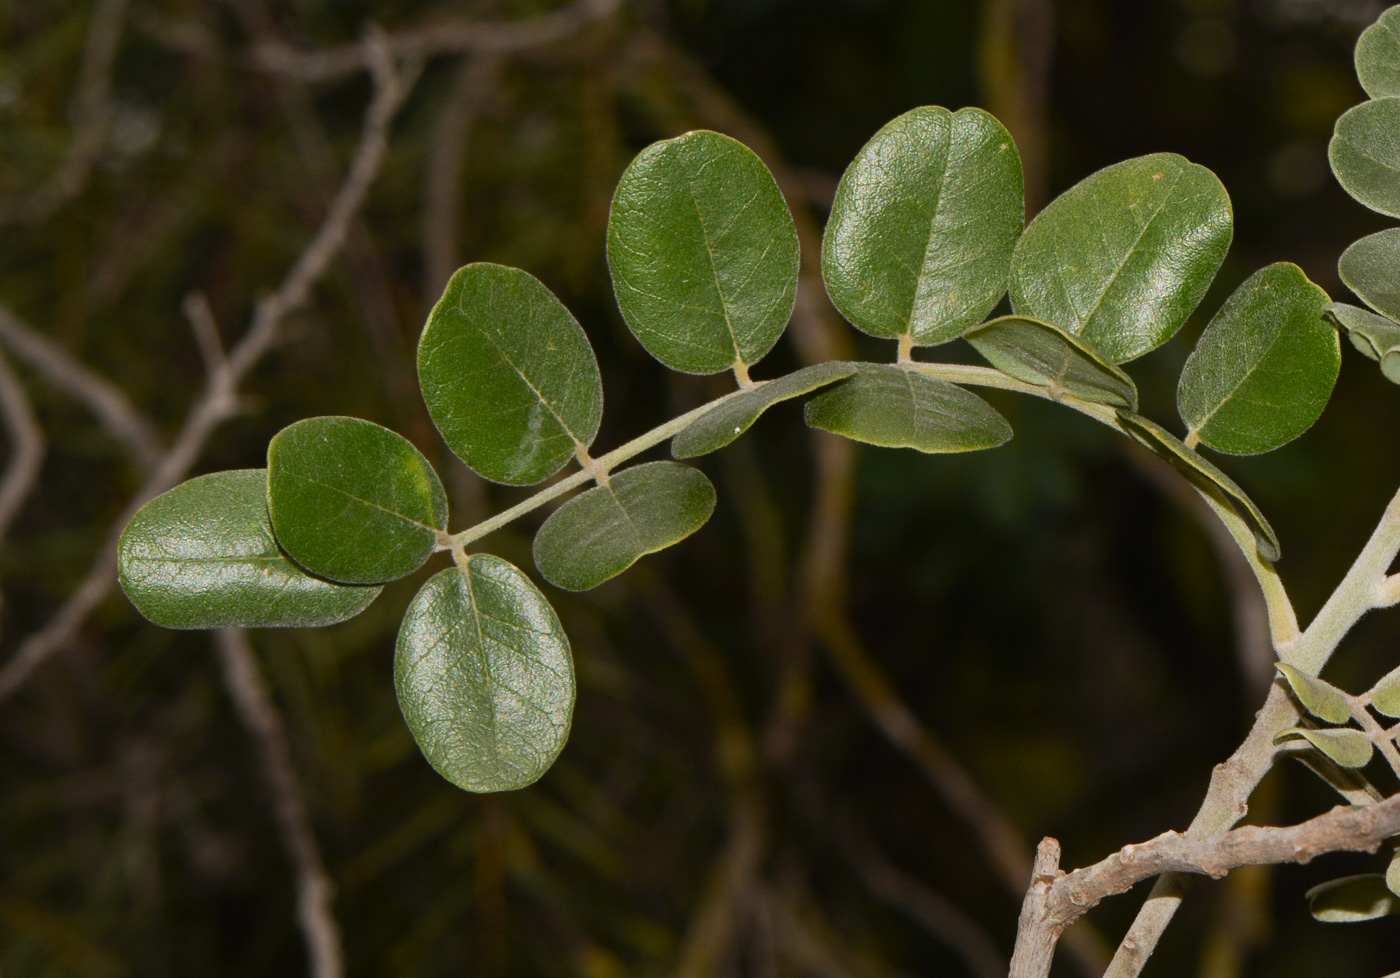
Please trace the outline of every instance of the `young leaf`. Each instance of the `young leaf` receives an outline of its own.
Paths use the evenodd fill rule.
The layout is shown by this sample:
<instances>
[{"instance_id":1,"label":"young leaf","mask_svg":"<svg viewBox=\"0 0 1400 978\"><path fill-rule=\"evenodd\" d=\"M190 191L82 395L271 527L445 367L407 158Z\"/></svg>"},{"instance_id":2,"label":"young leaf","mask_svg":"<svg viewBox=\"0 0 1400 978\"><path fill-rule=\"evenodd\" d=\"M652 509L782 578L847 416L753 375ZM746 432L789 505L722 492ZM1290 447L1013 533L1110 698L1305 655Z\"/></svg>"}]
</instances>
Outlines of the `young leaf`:
<instances>
[{"instance_id":1,"label":"young leaf","mask_svg":"<svg viewBox=\"0 0 1400 978\"><path fill-rule=\"evenodd\" d=\"M1380 15L1378 20L1361 33L1355 49L1355 64L1357 73L1363 87L1369 96L1374 99L1400 95L1400 7L1392 7Z\"/></svg>"},{"instance_id":2,"label":"young leaf","mask_svg":"<svg viewBox=\"0 0 1400 978\"><path fill-rule=\"evenodd\" d=\"M1004 373L1029 383L1050 388L1053 393L1065 393L1090 401L1136 411L1139 393L1131 378L1122 370L1106 360L1081 339L1052 324L1022 316L1013 315L992 320L971 330L964 338L989 362Z\"/></svg>"},{"instance_id":3,"label":"young leaf","mask_svg":"<svg viewBox=\"0 0 1400 978\"><path fill-rule=\"evenodd\" d=\"M1296 727L1281 731L1275 739L1275 743L1302 738L1335 762L1345 768L1362 768L1369 762L1373 754L1373 744L1362 731L1351 728L1322 728L1318 729Z\"/></svg>"},{"instance_id":4,"label":"young leaf","mask_svg":"<svg viewBox=\"0 0 1400 978\"><path fill-rule=\"evenodd\" d=\"M648 147L626 169L616 189L609 218L607 256L619 308L632 333L654 357L673 370L706 375L757 361L770 350L782 334L795 303L800 247L791 213L770 171L750 149L726 135L698 130Z\"/></svg>"},{"instance_id":5,"label":"young leaf","mask_svg":"<svg viewBox=\"0 0 1400 978\"><path fill-rule=\"evenodd\" d=\"M568 737L575 698L574 669L568 640L553 609L532 582L514 566L494 555L470 555L466 571L455 567L437 573L424 584L407 609L396 643L394 675L400 709L424 757L445 779L470 792L491 792L518 789L535 782L554 762Z\"/></svg>"},{"instance_id":6,"label":"young leaf","mask_svg":"<svg viewBox=\"0 0 1400 978\"><path fill-rule=\"evenodd\" d=\"M1347 304L1334 302L1325 306L1324 311L1330 320L1346 332L1354 347L1372 360L1379 361L1383 375L1393 383L1400 384L1400 324L1364 309Z\"/></svg>"},{"instance_id":7,"label":"young leaf","mask_svg":"<svg viewBox=\"0 0 1400 978\"><path fill-rule=\"evenodd\" d=\"M1368 305L1379 313L1393 320L1400 318L1400 228L1390 228L1362 238L1356 241L1344 251L1339 260L1338 267L1341 280Z\"/></svg>"},{"instance_id":8,"label":"young leaf","mask_svg":"<svg viewBox=\"0 0 1400 978\"><path fill-rule=\"evenodd\" d=\"M1335 879L1311 888L1305 895L1310 902L1310 913L1317 921L1341 923L1362 922L1400 913L1400 900L1387 887L1385 877L1379 874L1364 874Z\"/></svg>"},{"instance_id":9,"label":"young leaf","mask_svg":"<svg viewBox=\"0 0 1400 978\"><path fill-rule=\"evenodd\" d=\"M1024 224L1022 165L1012 137L998 120L979 108L954 111L927 105L903 114L882 128L862 149L840 180L823 241L822 268L827 291L838 310L858 329L877 337L911 336L915 345L932 345L956 338L990 312L1004 294L1011 255Z\"/></svg>"},{"instance_id":10,"label":"young leaf","mask_svg":"<svg viewBox=\"0 0 1400 978\"><path fill-rule=\"evenodd\" d=\"M1351 196L1368 208L1392 217L1400 217L1400 98L1388 97L1354 106L1337 119L1328 151L1331 168L1338 181Z\"/></svg>"},{"instance_id":11,"label":"young leaf","mask_svg":"<svg viewBox=\"0 0 1400 978\"><path fill-rule=\"evenodd\" d=\"M123 531L119 545L118 565L120 586L141 614L160 626L182 629L234 627L313 627L334 624L362 612L383 588L340 585L309 576L278 549L266 511L266 469L219 472L194 478L153 499L140 509Z\"/></svg>"},{"instance_id":12,"label":"young leaf","mask_svg":"<svg viewBox=\"0 0 1400 978\"><path fill-rule=\"evenodd\" d=\"M613 474L605 485L600 485L567 502L548 518L535 536L533 552L537 569L546 580L561 588L576 591L590 590L624 571L642 557L670 546L697 531L707 522L716 504L716 492L707 477L697 469L673 462L644 463Z\"/></svg>"},{"instance_id":13,"label":"young leaf","mask_svg":"<svg viewBox=\"0 0 1400 978\"><path fill-rule=\"evenodd\" d=\"M858 441L884 447L906 447L929 453L954 453L999 447L1013 436L1009 424L982 399L950 383L893 365L859 364L856 375L807 402L804 413L807 425Z\"/></svg>"},{"instance_id":14,"label":"young leaf","mask_svg":"<svg viewBox=\"0 0 1400 978\"><path fill-rule=\"evenodd\" d=\"M1400 895L1400 851L1394 851L1387 868L1385 876L1385 880L1387 888L1394 895Z\"/></svg>"},{"instance_id":15,"label":"young leaf","mask_svg":"<svg viewBox=\"0 0 1400 978\"><path fill-rule=\"evenodd\" d=\"M481 476L506 485L530 485L546 479L595 438L602 416L603 395L600 372L588 338L574 317L543 283L522 270L478 262L457 270L431 313L418 343L418 373L423 396L431 417L451 450Z\"/></svg>"},{"instance_id":16,"label":"young leaf","mask_svg":"<svg viewBox=\"0 0 1400 978\"><path fill-rule=\"evenodd\" d=\"M426 561L437 547L437 531L445 529L449 507L443 487L431 465L411 443L391 430L358 418L321 417L303 420L281 430L268 447L268 510L279 545L298 563L319 576L346 583L380 583L410 574Z\"/></svg>"},{"instance_id":17,"label":"young leaf","mask_svg":"<svg viewBox=\"0 0 1400 978\"><path fill-rule=\"evenodd\" d=\"M1323 680L1303 673L1291 666L1283 663L1276 663L1276 667L1285 679L1299 701L1313 716L1334 724L1345 724L1352 718L1350 700L1345 693Z\"/></svg>"},{"instance_id":18,"label":"young leaf","mask_svg":"<svg viewBox=\"0 0 1400 978\"><path fill-rule=\"evenodd\" d=\"M1176 155L1162 153L1132 159L1098 171L1065 192L1032 221L1015 248L1009 285L1013 309L1019 314L1055 324L1085 340L1111 362L1123 364L1155 348L1174 335L1204 295L1227 252L1233 234L1233 217L1228 193L1211 171Z\"/></svg>"},{"instance_id":19,"label":"young leaf","mask_svg":"<svg viewBox=\"0 0 1400 978\"><path fill-rule=\"evenodd\" d=\"M1305 432L1324 411L1340 371L1340 338L1321 313L1329 297L1292 263L1277 263L1261 269L1239 286L1213 318L1183 368L1176 397L1181 417L1203 444L1222 452L1240 455L1263 453L1277 448Z\"/></svg>"},{"instance_id":20,"label":"young leaf","mask_svg":"<svg viewBox=\"0 0 1400 978\"><path fill-rule=\"evenodd\" d=\"M755 423L768 408L781 401L792 399L850 376L856 372L856 364L835 361L829 361L804 368L775 380L761 383L755 387L731 397L697 419L672 440L672 456L678 459L698 457L720 449L736 440Z\"/></svg>"},{"instance_id":21,"label":"young leaf","mask_svg":"<svg viewBox=\"0 0 1400 978\"><path fill-rule=\"evenodd\" d=\"M1386 716L1394 718L1400 718L1400 667L1385 675L1370 691L1370 705L1376 710Z\"/></svg>"},{"instance_id":22,"label":"young leaf","mask_svg":"<svg viewBox=\"0 0 1400 978\"><path fill-rule=\"evenodd\" d=\"M1196 485L1236 509L1251 526L1259 555L1266 561L1277 561L1282 556L1279 541L1262 513L1238 485L1217 467L1187 447L1169 432L1149 419L1120 409L1117 417L1124 430L1137 441L1164 459Z\"/></svg>"}]
</instances>

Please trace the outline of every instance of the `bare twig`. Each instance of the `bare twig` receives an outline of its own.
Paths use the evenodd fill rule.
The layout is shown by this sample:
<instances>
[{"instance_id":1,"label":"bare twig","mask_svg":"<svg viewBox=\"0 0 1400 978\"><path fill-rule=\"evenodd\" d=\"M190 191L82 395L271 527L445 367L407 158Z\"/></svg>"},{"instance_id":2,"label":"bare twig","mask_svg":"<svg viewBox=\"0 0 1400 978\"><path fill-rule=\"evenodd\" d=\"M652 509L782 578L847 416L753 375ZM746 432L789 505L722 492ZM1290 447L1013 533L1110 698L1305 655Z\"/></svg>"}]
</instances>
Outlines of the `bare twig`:
<instances>
[{"instance_id":1,"label":"bare twig","mask_svg":"<svg viewBox=\"0 0 1400 978\"><path fill-rule=\"evenodd\" d=\"M216 319L204 293L195 291L186 295L182 304L182 308L194 335L207 375L213 376L223 369L227 359Z\"/></svg>"},{"instance_id":2,"label":"bare twig","mask_svg":"<svg viewBox=\"0 0 1400 978\"><path fill-rule=\"evenodd\" d=\"M5 359L0 356L0 408L9 448L9 458L0 481L0 543L4 540L10 527L37 481L45 449L45 439L22 384Z\"/></svg>"},{"instance_id":3,"label":"bare twig","mask_svg":"<svg viewBox=\"0 0 1400 978\"><path fill-rule=\"evenodd\" d=\"M413 82L400 76L383 44L370 43L370 48L379 53L375 65L375 93L366 112L361 138L349 170L319 229L276 290L258 301L248 332L229 353L222 369L207 379L205 390L192 406L179 435L114 524L106 542L81 584L67 599L49 623L23 641L14 656L0 668L0 701L14 693L32 672L71 637L111 589L114 582L117 540L124 525L144 502L179 482L198 458L209 435L239 410L238 386L277 341L284 318L307 302L310 292L344 242L351 219L361 206L386 154L390 122Z\"/></svg>"},{"instance_id":4,"label":"bare twig","mask_svg":"<svg viewBox=\"0 0 1400 978\"><path fill-rule=\"evenodd\" d=\"M334 886L325 869L293 762L283 720L275 705L245 630L223 628L215 636L226 688L245 729L257 744L264 776L273 795L274 811L282 842L294 866L297 882L297 916L305 939L312 978L341 978L344 972L340 930L333 913Z\"/></svg>"}]
</instances>

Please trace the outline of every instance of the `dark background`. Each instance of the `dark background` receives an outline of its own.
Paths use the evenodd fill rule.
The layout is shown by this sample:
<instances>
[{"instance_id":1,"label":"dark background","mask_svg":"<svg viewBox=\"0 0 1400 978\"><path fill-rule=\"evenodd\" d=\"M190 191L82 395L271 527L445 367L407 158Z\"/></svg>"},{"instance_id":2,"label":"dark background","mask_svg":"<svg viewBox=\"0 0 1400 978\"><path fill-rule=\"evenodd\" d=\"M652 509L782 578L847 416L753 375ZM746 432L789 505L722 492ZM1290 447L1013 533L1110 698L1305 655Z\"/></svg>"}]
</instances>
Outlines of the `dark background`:
<instances>
[{"instance_id":1,"label":"dark background","mask_svg":"<svg viewBox=\"0 0 1400 978\"><path fill-rule=\"evenodd\" d=\"M284 720L330 875L351 975L672 975L714 907L731 925L698 975L962 975L965 963L899 899L872 886L873 846L909 881L952 900L1008 954L1019 904L917 763L884 738L814 626L812 608L848 607L863 657L1028 840L1056 834L1072 867L1190 821L1213 765L1231 753L1263 698L1233 629L1230 580L1203 529L1110 431L1046 403L990 394L1018 434L1005 448L966 457L838 448L806 434L795 406L776 409L740 444L700 461L721 492L715 519L692 539L586 596L546 589L572 636L581 684L572 739L555 768L529 790L482 798L453 789L422 761L397 711L391 680L393 637L404 606L442 556L349 624L252 636ZM1324 155L1335 116L1364 97L1349 64L1353 41L1384 5L1355 0L1034 0L1054 29L998 35L992 0L641 0L569 39L468 70L460 57L435 57L397 120L389 158L343 253L246 386L247 411L211 438L194 471L260 466L269 436L302 416L351 413L404 431L445 473L457 530L521 497L480 483L440 445L415 391L411 350L440 282L424 234L437 209L428 178L449 117L462 124L452 245L435 260L506 262L538 274L574 310L598 349L609 401L598 445L607 449L709 396L713 381L669 375L631 339L613 306L602 246L610 192L628 159L650 141L704 125L749 140L785 177L790 203L817 229L842 168L881 124L916 104L987 106L1014 128L1039 204L1099 167L1142 153L1173 150L1217 171L1235 201L1235 245L1202 309L1170 344L1131 365L1148 414L1175 430L1174 378L1211 311L1255 268L1289 259L1340 300L1335 258L1352 239L1386 225L1340 192ZM307 85L252 68L249 46L268 31L306 49L353 42L369 19L391 31L441 19L518 20L552 8L551 2L150 0L129 5L113 75L111 126L83 189L43 221L0 227L0 301L123 389L170 435L200 387L202 368L180 302L202 289L230 343L309 238L357 141L367 78ZM0 976L294 975L306 971L291 878L253 746L229 704L209 637L148 626L117 593L0 710ZM1281 571L1306 622L1341 576L1400 479L1400 393L1349 347L1332 407L1311 432L1273 455L1222 462L1268 514L1284 543ZM1328 927L1308 918L1303 890L1334 875L1380 870L1378 858L1339 857L1197 886L1146 974L1375 976L1400 969L1400 922ZM74 401L16 363L50 442L40 484L0 551L0 655L44 624L81 577L142 476ZM23 199L64 158L92 4L0 1L0 198ZM1327 677L1357 693L1400 659L1396 618L1381 612L1346 639ZM1289 823L1333 804L1324 786L1299 766L1284 766L1259 790L1253 820ZM478 545L528 569L534 516ZM893 351L825 317L825 341L882 360ZM1145 887L1089 916L1116 943ZM785 341L755 372L765 378L798 364L801 352ZM728 898L716 898L740 839L753 849ZM1062 949L1056 974L1079 974Z\"/></svg>"}]
</instances>

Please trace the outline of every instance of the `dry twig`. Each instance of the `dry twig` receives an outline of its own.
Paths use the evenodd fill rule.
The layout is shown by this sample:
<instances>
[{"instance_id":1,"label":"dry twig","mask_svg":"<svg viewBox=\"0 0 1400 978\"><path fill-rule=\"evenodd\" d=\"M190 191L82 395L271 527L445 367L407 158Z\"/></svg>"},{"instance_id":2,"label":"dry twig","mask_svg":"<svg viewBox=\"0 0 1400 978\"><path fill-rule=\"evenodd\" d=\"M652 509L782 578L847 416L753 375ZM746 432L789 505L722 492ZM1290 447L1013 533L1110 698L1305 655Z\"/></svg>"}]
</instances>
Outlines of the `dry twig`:
<instances>
[{"instance_id":1,"label":"dry twig","mask_svg":"<svg viewBox=\"0 0 1400 978\"><path fill-rule=\"evenodd\" d=\"M4 540L12 523L37 482L45 448L44 434L35 417L28 397L20 381L4 358L0 356L0 410L9 445L9 460L0 479L0 543Z\"/></svg>"}]
</instances>

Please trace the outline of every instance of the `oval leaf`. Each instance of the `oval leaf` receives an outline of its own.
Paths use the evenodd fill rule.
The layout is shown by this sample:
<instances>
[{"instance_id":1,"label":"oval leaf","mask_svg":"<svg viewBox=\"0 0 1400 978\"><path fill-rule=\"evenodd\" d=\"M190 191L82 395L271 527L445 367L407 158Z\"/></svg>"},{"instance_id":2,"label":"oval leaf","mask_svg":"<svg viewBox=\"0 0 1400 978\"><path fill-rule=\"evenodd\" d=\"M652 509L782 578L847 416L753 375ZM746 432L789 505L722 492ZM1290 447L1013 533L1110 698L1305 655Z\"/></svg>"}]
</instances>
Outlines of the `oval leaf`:
<instances>
[{"instance_id":1,"label":"oval leaf","mask_svg":"<svg viewBox=\"0 0 1400 978\"><path fill-rule=\"evenodd\" d=\"M1259 555L1270 563L1281 558L1281 549L1277 537L1260 510L1231 478L1159 425L1142 416L1119 410L1118 417L1121 426L1134 439L1167 461L1190 481L1236 510L1251 527Z\"/></svg>"},{"instance_id":2,"label":"oval leaf","mask_svg":"<svg viewBox=\"0 0 1400 978\"><path fill-rule=\"evenodd\" d=\"M642 557L675 544L704 526L717 504L715 490L706 476L696 469L673 462L662 461L638 465L613 474L605 485L600 485L567 502L545 521L535 538L533 551L537 569L549 582L567 590L581 591L594 588L626 570Z\"/></svg>"},{"instance_id":3,"label":"oval leaf","mask_svg":"<svg viewBox=\"0 0 1400 978\"><path fill-rule=\"evenodd\" d=\"M118 564L120 586L141 614L161 627L184 629L235 627L318 627L345 620L365 610L382 588L340 585L309 576L278 549L268 517L266 469L218 472L192 479L151 500L137 512L123 532L119 543Z\"/></svg>"},{"instance_id":4,"label":"oval leaf","mask_svg":"<svg viewBox=\"0 0 1400 978\"><path fill-rule=\"evenodd\" d=\"M408 607L397 639L394 672L399 706L418 746L430 764L449 781L470 792L517 790L537 780L555 761L568 737L575 697L574 669L568 640L553 609L532 582L513 565L492 555L471 555L466 570L455 567L439 572L427 581Z\"/></svg>"},{"instance_id":5,"label":"oval leaf","mask_svg":"<svg viewBox=\"0 0 1400 978\"><path fill-rule=\"evenodd\" d=\"M1309 676L1286 664L1276 662L1276 667L1305 709L1314 716L1333 724L1346 724L1351 718L1350 698L1342 691L1317 677Z\"/></svg>"},{"instance_id":6,"label":"oval leaf","mask_svg":"<svg viewBox=\"0 0 1400 978\"><path fill-rule=\"evenodd\" d=\"M752 388L730 397L692 423L672 440L672 456L678 459L697 457L717 450L733 442L749 429L768 408L779 402L801 396L854 374L857 368L854 364L837 361L829 361L807 367L773 381L763 382Z\"/></svg>"},{"instance_id":7,"label":"oval leaf","mask_svg":"<svg viewBox=\"0 0 1400 978\"><path fill-rule=\"evenodd\" d=\"M1400 718L1400 667L1385 675L1370 691L1370 705L1379 712L1389 717Z\"/></svg>"},{"instance_id":8,"label":"oval leaf","mask_svg":"<svg viewBox=\"0 0 1400 978\"><path fill-rule=\"evenodd\" d=\"M1338 181L1352 197L1370 209L1392 217L1400 217L1400 98L1389 97L1363 103L1348 110L1336 122L1328 153L1332 170Z\"/></svg>"},{"instance_id":9,"label":"oval leaf","mask_svg":"<svg viewBox=\"0 0 1400 978\"><path fill-rule=\"evenodd\" d=\"M1400 96L1400 8L1392 7L1380 15L1379 19L1360 35L1355 50L1355 65L1361 84L1371 98L1381 98L1389 96Z\"/></svg>"},{"instance_id":10,"label":"oval leaf","mask_svg":"<svg viewBox=\"0 0 1400 978\"><path fill-rule=\"evenodd\" d=\"M1372 360L1381 362L1384 370L1386 357L1400 351L1400 324L1362 308L1342 303L1332 302L1324 306L1324 312L1333 323L1345 331L1356 349ZM1400 384L1400 377L1387 375L1388 379Z\"/></svg>"},{"instance_id":11,"label":"oval leaf","mask_svg":"<svg viewBox=\"0 0 1400 978\"><path fill-rule=\"evenodd\" d=\"M654 357L673 370L706 375L757 361L771 349L784 330L795 303L799 260L799 243L791 213L770 171L750 149L732 138L711 131L698 131L648 146L626 169L616 189L609 218L607 255L618 305L631 331Z\"/></svg>"},{"instance_id":12,"label":"oval leaf","mask_svg":"<svg viewBox=\"0 0 1400 978\"><path fill-rule=\"evenodd\" d=\"M1200 302L1224 258L1232 238L1233 218L1229 196L1214 173L1175 154L1154 154L1115 164L1090 176L1054 200L1027 228L1013 255L1010 283L1011 302L1016 313L1055 324L1082 338L1113 363L1126 363L1170 339Z\"/></svg>"},{"instance_id":13,"label":"oval leaf","mask_svg":"<svg viewBox=\"0 0 1400 978\"><path fill-rule=\"evenodd\" d=\"M1400 900L1387 888L1385 878L1379 874L1365 874L1336 879L1312 888L1305 895L1310 902L1310 912L1317 921L1343 923L1362 922L1400 913Z\"/></svg>"},{"instance_id":14,"label":"oval leaf","mask_svg":"<svg viewBox=\"0 0 1400 978\"><path fill-rule=\"evenodd\" d=\"M488 480L511 485L530 485L547 478L594 440L602 417L603 393L599 368L588 338L574 317L543 283L522 270L479 262L457 270L431 313L418 343L418 373L423 396L431 417L451 450L469 466Z\"/></svg>"},{"instance_id":15,"label":"oval leaf","mask_svg":"<svg viewBox=\"0 0 1400 978\"><path fill-rule=\"evenodd\" d=\"M895 365L859 364L856 375L807 402L804 413L807 425L858 441L884 447L911 448L928 453L953 453L993 448L1005 443L1013 434L1008 422L982 399L952 384Z\"/></svg>"},{"instance_id":16,"label":"oval leaf","mask_svg":"<svg viewBox=\"0 0 1400 978\"><path fill-rule=\"evenodd\" d=\"M1295 727L1282 731L1275 739L1275 743L1281 743L1289 740L1304 739L1340 766L1353 769L1364 767L1371 759L1373 752L1373 744L1362 731L1351 728L1324 728L1318 729Z\"/></svg>"},{"instance_id":17,"label":"oval leaf","mask_svg":"<svg viewBox=\"0 0 1400 978\"><path fill-rule=\"evenodd\" d=\"M420 567L437 548L437 532L446 528L448 508L445 492L432 466L412 444L393 431L367 421L346 417L319 417L298 422L277 433L268 446L268 512L281 548L312 573L346 583L379 583L405 576Z\"/></svg>"},{"instance_id":18,"label":"oval leaf","mask_svg":"<svg viewBox=\"0 0 1400 978\"><path fill-rule=\"evenodd\" d=\"M1329 400L1340 370L1340 344L1337 332L1322 315L1329 296L1292 263L1276 263L1258 271L1237 288L1209 324L1183 368L1176 397L1182 419L1202 443L1219 451L1240 455L1271 451L1301 435L1318 419Z\"/></svg>"},{"instance_id":19,"label":"oval leaf","mask_svg":"<svg viewBox=\"0 0 1400 978\"><path fill-rule=\"evenodd\" d=\"M987 322L966 334L967 341L997 369L1025 382L1049 388L1053 395L1065 393L1090 401L1136 411L1138 403L1138 392L1131 378L1081 339L1052 324L1022 316L1006 316Z\"/></svg>"},{"instance_id":20,"label":"oval leaf","mask_svg":"<svg viewBox=\"0 0 1400 978\"><path fill-rule=\"evenodd\" d=\"M823 241L822 272L832 303L858 329L878 337L911 336L915 345L932 345L956 338L990 312L1004 295L1012 251L1024 225L1023 179L1020 159L1011 135L993 116L975 107L954 111L928 105L908 112L883 127L862 149L840 180Z\"/></svg>"},{"instance_id":21,"label":"oval leaf","mask_svg":"<svg viewBox=\"0 0 1400 978\"><path fill-rule=\"evenodd\" d=\"M1339 260L1338 268L1341 280L1370 307L1390 319L1400 319L1400 228L1391 228L1359 239L1345 250Z\"/></svg>"}]
</instances>

